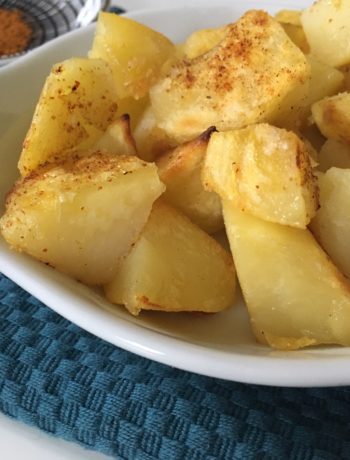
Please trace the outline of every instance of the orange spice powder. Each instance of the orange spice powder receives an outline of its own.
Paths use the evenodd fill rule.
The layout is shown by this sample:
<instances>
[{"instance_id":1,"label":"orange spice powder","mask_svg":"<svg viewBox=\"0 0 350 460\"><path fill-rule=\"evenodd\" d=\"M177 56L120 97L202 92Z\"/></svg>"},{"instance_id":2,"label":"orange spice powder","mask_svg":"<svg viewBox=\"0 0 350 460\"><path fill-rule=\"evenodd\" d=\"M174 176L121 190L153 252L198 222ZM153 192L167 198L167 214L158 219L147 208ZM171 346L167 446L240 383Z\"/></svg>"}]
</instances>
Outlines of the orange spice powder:
<instances>
[{"instance_id":1,"label":"orange spice powder","mask_svg":"<svg viewBox=\"0 0 350 460\"><path fill-rule=\"evenodd\" d=\"M27 48L33 32L30 26L25 21L21 12L17 9L12 9L0 8L0 56L11 55L23 51Z\"/></svg>"}]
</instances>

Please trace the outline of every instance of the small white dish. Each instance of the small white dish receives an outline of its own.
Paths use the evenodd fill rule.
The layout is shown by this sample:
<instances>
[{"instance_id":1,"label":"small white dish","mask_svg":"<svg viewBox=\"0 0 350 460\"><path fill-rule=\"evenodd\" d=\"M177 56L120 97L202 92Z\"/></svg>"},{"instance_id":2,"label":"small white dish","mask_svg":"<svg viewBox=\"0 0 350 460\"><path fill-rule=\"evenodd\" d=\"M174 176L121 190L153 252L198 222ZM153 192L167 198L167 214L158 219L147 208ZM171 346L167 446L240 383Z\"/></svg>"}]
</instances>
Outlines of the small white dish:
<instances>
[{"instance_id":1,"label":"small white dish","mask_svg":"<svg viewBox=\"0 0 350 460\"><path fill-rule=\"evenodd\" d=\"M148 312L137 318L132 317L121 307L111 305L96 292L76 282L27 256L10 250L0 237L0 270L55 311L92 333L118 346L148 358L183 369L210 376L249 383L289 386L333 386L350 384L350 348L322 347L294 352L278 352L257 344L250 330L247 314L242 301L236 308L214 315L165 314ZM1 141L0 160L0 213L3 209L4 197L18 175L16 167L21 144L44 80L53 64L68 57L85 55L91 44L94 30L93 25L66 35L43 46L0 71L0 137ZM179 41L195 29L227 23L237 18L247 9L263 7L271 13L283 8L302 8L306 4L302 1L267 1L263 4L257 0L244 2L243 6L232 1L231 6L171 9L136 12L130 16L168 35L172 40Z\"/></svg>"},{"instance_id":2,"label":"small white dish","mask_svg":"<svg viewBox=\"0 0 350 460\"><path fill-rule=\"evenodd\" d=\"M94 21L100 11L108 8L110 0L63 0L58 3L57 0L42 0L38 3L37 1L19 0L0 0L0 8L10 10L15 10L20 12L22 17L31 30L31 37L26 48L22 51L14 54L0 55L0 66L8 64L39 46L59 36L68 32L87 25Z\"/></svg>"}]
</instances>

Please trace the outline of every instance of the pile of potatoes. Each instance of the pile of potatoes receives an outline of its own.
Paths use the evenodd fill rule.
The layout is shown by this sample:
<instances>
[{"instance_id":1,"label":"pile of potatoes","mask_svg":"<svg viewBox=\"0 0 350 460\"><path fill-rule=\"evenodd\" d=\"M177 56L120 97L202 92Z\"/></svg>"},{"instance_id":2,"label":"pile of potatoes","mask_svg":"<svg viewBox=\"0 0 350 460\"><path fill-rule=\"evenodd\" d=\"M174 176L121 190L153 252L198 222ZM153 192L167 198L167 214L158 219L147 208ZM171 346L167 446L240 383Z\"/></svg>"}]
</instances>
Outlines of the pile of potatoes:
<instances>
[{"instance_id":1,"label":"pile of potatoes","mask_svg":"<svg viewBox=\"0 0 350 460\"><path fill-rule=\"evenodd\" d=\"M303 11L281 11L274 17L261 10L250 10L236 21L215 29L198 30L177 46L161 34L125 17L101 12L88 58L71 58L54 66L44 85L18 162L21 177L8 195L5 213L0 220L1 234L13 249L24 252L90 286L101 286L110 302L123 305L135 316L142 310L218 312L235 305L236 274L250 315L252 329L258 341L279 349L295 349L318 344L350 345L350 219L347 210L350 205L350 47L350 0L320 0ZM231 251L224 249L214 237L225 230Z\"/></svg>"}]
</instances>

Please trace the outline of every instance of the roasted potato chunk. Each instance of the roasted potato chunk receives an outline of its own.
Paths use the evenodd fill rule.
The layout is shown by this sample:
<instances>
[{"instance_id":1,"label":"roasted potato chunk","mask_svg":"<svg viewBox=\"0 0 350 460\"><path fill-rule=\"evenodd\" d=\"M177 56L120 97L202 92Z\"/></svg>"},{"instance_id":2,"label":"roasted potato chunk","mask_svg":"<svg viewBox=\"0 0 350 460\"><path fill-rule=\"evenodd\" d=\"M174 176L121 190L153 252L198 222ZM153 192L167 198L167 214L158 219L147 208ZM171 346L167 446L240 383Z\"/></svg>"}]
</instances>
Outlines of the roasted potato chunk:
<instances>
[{"instance_id":1,"label":"roasted potato chunk","mask_svg":"<svg viewBox=\"0 0 350 460\"><path fill-rule=\"evenodd\" d=\"M155 165L146 163L135 157L129 156L111 156L106 154L96 153L92 156L69 160L58 165L41 167L17 183L7 199L5 213L0 222L1 233L13 249L25 252L87 284L98 285L110 281L115 274L121 257L127 254L139 235L148 218L153 202L163 191L164 187L159 179Z\"/></svg>"},{"instance_id":2,"label":"roasted potato chunk","mask_svg":"<svg viewBox=\"0 0 350 460\"><path fill-rule=\"evenodd\" d=\"M309 231L268 222L243 212L233 206L229 200L223 200L224 218L238 277L250 316L252 328L258 340L275 348L287 350L320 344L331 344L350 345L350 284L319 246Z\"/></svg>"},{"instance_id":3,"label":"roasted potato chunk","mask_svg":"<svg viewBox=\"0 0 350 460\"><path fill-rule=\"evenodd\" d=\"M153 161L162 154L176 146L178 144L166 134L164 130L160 128L157 124L152 107L148 106L141 117L134 131L134 136L139 157L147 161Z\"/></svg>"},{"instance_id":4,"label":"roasted potato chunk","mask_svg":"<svg viewBox=\"0 0 350 460\"><path fill-rule=\"evenodd\" d=\"M282 24L289 24L297 26L301 26L301 11L299 10L292 10L285 9L278 11L275 15L275 19Z\"/></svg>"},{"instance_id":5,"label":"roasted potato chunk","mask_svg":"<svg viewBox=\"0 0 350 460\"><path fill-rule=\"evenodd\" d=\"M350 93L346 92L347 93L342 93L332 97L325 98L313 104L312 111L313 119L324 136L330 139L345 143L350 144Z\"/></svg>"},{"instance_id":6,"label":"roasted potato chunk","mask_svg":"<svg viewBox=\"0 0 350 460\"><path fill-rule=\"evenodd\" d=\"M320 208L311 222L311 229L314 234L321 245L342 272L350 279L350 214L346 211L350 206L350 169L331 168L325 174L321 174L319 178L320 196Z\"/></svg>"},{"instance_id":7,"label":"roasted potato chunk","mask_svg":"<svg viewBox=\"0 0 350 460\"><path fill-rule=\"evenodd\" d=\"M301 11L293 10L281 10L275 15L275 19L282 25L285 31L289 37L304 53L308 53L310 51L308 43L306 38L305 33L301 25Z\"/></svg>"},{"instance_id":8,"label":"roasted potato chunk","mask_svg":"<svg viewBox=\"0 0 350 460\"><path fill-rule=\"evenodd\" d=\"M123 155L136 155L136 146L135 141L131 132L130 123L130 118L128 114L125 114L109 125L103 135L97 141L92 148L96 150L102 150L107 153Z\"/></svg>"},{"instance_id":9,"label":"roasted potato chunk","mask_svg":"<svg viewBox=\"0 0 350 460\"><path fill-rule=\"evenodd\" d=\"M101 60L78 58L72 58L53 66L52 70L46 81L37 104L31 125L24 142L18 165L21 175L27 175L38 166L49 160L57 161L65 150L77 148L88 148L92 146L111 122L116 118L117 104L117 95L112 73L107 63Z\"/></svg>"},{"instance_id":10,"label":"roasted potato chunk","mask_svg":"<svg viewBox=\"0 0 350 460\"><path fill-rule=\"evenodd\" d=\"M205 29L201 29L194 32L188 37L183 45L182 50L183 54L189 59L193 59L209 51L213 48L218 45L220 41L224 38L227 32L227 25L222 27Z\"/></svg>"},{"instance_id":11,"label":"roasted potato chunk","mask_svg":"<svg viewBox=\"0 0 350 460\"><path fill-rule=\"evenodd\" d=\"M310 65L311 73L310 81L307 98L305 105L310 109L311 105L317 101L325 97L334 95L336 93L341 89L344 82L344 74L339 70L329 65L318 60L314 56L310 55L307 58Z\"/></svg>"},{"instance_id":12,"label":"roasted potato chunk","mask_svg":"<svg viewBox=\"0 0 350 460\"><path fill-rule=\"evenodd\" d=\"M175 51L174 46L168 38L154 30L142 24L125 17L111 13L101 12L98 18L95 36L89 57L107 60L112 69L117 89L118 97L123 98L131 97L138 99L146 95L151 85L156 81L159 76L162 65Z\"/></svg>"},{"instance_id":13,"label":"roasted potato chunk","mask_svg":"<svg viewBox=\"0 0 350 460\"><path fill-rule=\"evenodd\" d=\"M270 120L271 123L284 128L298 130L307 124L306 122L311 114L311 107L313 103L325 97L333 95L342 88L344 80L344 74L340 71L330 66L315 59L311 54L306 57L310 67L310 78L303 83L296 86L283 100Z\"/></svg>"},{"instance_id":14,"label":"roasted potato chunk","mask_svg":"<svg viewBox=\"0 0 350 460\"><path fill-rule=\"evenodd\" d=\"M210 126L215 126L219 131L240 128L249 124L269 119L287 94L309 77L309 67L304 55L290 40L279 23L264 12L252 10L248 12L235 23L228 26L226 36L210 51L192 60L184 60L173 67L168 75L156 83L150 90L151 102L158 125L172 138L180 143L193 139Z\"/></svg>"},{"instance_id":15,"label":"roasted potato chunk","mask_svg":"<svg viewBox=\"0 0 350 460\"><path fill-rule=\"evenodd\" d=\"M231 256L212 238L195 225L183 215L168 205L157 201L154 205L149 219L140 237L131 251L121 264L113 280L105 286L105 292L107 297L111 302L124 305L133 315L138 315L141 310L159 310L172 312L181 311L198 311L210 313L220 311L233 304L235 289L235 271Z\"/></svg>"},{"instance_id":16,"label":"roasted potato chunk","mask_svg":"<svg viewBox=\"0 0 350 460\"><path fill-rule=\"evenodd\" d=\"M139 99L134 99L133 97L129 97L121 99L118 99L118 110L117 112L118 116L123 116L124 114L128 114L130 118L130 125L133 132L138 123L146 108L149 104L149 99L148 95L147 95Z\"/></svg>"},{"instance_id":17,"label":"roasted potato chunk","mask_svg":"<svg viewBox=\"0 0 350 460\"><path fill-rule=\"evenodd\" d=\"M163 198L190 218L196 224L204 230L210 233L216 232L223 227L223 221L220 197L215 193L204 190L201 179L202 169L208 143L211 135L215 128L210 128L196 139L180 146L160 157L158 161L156 162L161 180L166 186Z\"/></svg>"},{"instance_id":18,"label":"roasted potato chunk","mask_svg":"<svg viewBox=\"0 0 350 460\"><path fill-rule=\"evenodd\" d=\"M321 61L329 65L336 67L350 63L350 49L349 45L350 35L350 28L349 24L350 16L350 0L318 0L302 12L301 19L302 25L313 55Z\"/></svg>"},{"instance_id":19,"label":"roasted potato chunk","mask_svg":"<svg viewBox=\"0 0 350 460\"><path fill-rule=\"evenodd\" d=\"M217 192L221 197L232 201L234 205L243 211L269 221L301 228L305 228L315 214L318 207L318 191L316 178L313 174L307 147L294 133L265 124L258 124L239 130L213 134L210 139L203 168L203 182L207 190Z\"/></svg>"}]
</instances>

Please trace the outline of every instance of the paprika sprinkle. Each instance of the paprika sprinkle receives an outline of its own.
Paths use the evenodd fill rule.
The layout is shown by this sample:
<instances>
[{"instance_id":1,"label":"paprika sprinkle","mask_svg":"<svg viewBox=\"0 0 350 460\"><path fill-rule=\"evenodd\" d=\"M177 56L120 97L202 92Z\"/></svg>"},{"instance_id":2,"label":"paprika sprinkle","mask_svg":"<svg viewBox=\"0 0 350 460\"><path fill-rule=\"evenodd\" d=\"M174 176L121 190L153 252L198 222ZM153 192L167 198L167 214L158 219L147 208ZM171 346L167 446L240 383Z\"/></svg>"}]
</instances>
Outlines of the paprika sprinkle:
<instances>
[{"instance_id":1,"label":"paprika sprinkle","mask_svg":"<svg viewBox=\"0 0 350 460\"><path fill-rule=\"evenodd\" d=\"M30 26L25 21L21 12L17 9L12 9L0 8L0 56L11 55L24 51L27 47L31 39L33 32Z\"/></svg>"}]
</instances>

